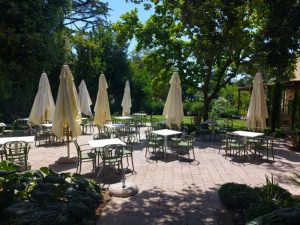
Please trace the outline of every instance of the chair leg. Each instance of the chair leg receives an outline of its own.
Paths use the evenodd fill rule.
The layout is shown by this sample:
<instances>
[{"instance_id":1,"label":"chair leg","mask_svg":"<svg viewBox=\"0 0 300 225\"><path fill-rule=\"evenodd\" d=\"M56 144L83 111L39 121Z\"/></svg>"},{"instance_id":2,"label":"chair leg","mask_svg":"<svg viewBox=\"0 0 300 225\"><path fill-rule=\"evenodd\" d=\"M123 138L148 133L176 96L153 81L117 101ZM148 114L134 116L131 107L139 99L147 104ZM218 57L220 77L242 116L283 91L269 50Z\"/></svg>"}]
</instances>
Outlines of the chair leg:
<instances>
[{"instance_id":1,"label":"chair leg","mask_svg":"<svg viewBox=\"0 0 300 225\"><path fill-rule=\"evenodd\" d=\"M131 156L132 168L133 168L132 172L136 170L134 168L133 155L131 155Z\"/></svg>"},{"instance_id":2,"label":"chair leg","mask_svg":"<svg viewBox=\"0 0 300 225\"><path fill-rule=\"evenodd\" d=\"M78 170L80 162L78 159L77 164L76 173L78 173Z\"/></svg>"},{"instance_id":3,"label":"chair leg","mask_svg":"<svg viewBox=\"0 0 300 225\"><path fill-rule=\"evenodd\" d=\"M194 159L195 161L195 156L194 147L192 149Z\"/></svg>"}]
</instances>

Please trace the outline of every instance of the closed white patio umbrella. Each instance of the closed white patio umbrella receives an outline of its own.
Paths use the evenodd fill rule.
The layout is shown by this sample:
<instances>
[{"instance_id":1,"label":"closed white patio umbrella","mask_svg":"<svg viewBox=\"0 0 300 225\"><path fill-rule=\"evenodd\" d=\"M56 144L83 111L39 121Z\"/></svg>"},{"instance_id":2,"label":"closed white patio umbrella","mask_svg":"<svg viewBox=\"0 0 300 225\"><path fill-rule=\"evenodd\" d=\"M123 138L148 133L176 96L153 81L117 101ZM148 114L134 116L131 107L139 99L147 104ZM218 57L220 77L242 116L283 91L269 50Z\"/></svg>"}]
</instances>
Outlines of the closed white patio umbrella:
<instances>
[{"instance_id":1,"label":"closed white patio umbrella","mask_svg":"<svg viewBox=\"0 0 300 225\"><path fill-rule=\"evenodd\" d=\"M40 78L38 90L36 95L34 101L29 117L29 122L37 125L43 123L44 120L52 120L54 115L55 106L52 94L51 89L47 75L44 71Z\"/></svg>"},{"instance_id":2,"label":"closed white patio umbrella","mask_svg":"<svg viewBox=\"0 0 300 225\"><path fill-rule=\"evenodd\" d=\"M92 116L92 111L90 106L92 105L92 102L84 80L82 80L78 88L78 94L80 105L81 113L87 115Z\"/></svg>"},{"instance_id":3,"label":"closed white patio umbrella","mask_svg":"<svg viewBox=\"0 0 300 225\"><path fill-rule=\"evenodd\" d=\"M122 114L122 116L126 116L130 115L130 111L132 104L131 105L131 100L130 87L129 82L127 79L125 86L123 98L121 105L123 109Z\"/></svg>"},{"instance_id":4,"label":"closed white patio umbrella","mask_svg":"<svg viewBox=\"0 0 300 225\"><path fill-rule=\"evenodd\" d=\"M261 73L257 73L253 81L253 87L252 91L251 98L247 114L246 126L251 130L262 130L266 128L266 119L268 118L268 114L266 102L265 98L263 82Z\"/></svg>"},{"instance_id":5,"label":"closed white patio umbrella","mask_svg":"<svg viewBox=\"0 0 300 225\"><path fill-rule=\"evenodd\" d=\"M104 74L101 74L99 78L99 83L97 97L94 110L95 114L94 119L94 123L101 126L102 125L107 121L111 120L111 117L109 104L107 90L108 87Z\"/></svg>"},{"instance_id":6,"label":"closed white patio umbrella","mask_svg":"<svg viewBox=\"0 0 300 225\"><path fill-rule=\"evenodd\" d=\"M170 83L171 86L169 90L166 102L164 107L163 114L166 117L167 121L167 126L171 128L172 127L171 125L176 123L177 127L180 127L184 115L183 111L182 98L182 94L180 78L179 77L178 72L174 72L169 83Z\"/></svg>"},{"instance_id":7,"label":"closed white patio umbrella","mask_svg":"<svg viewBox=\"0 0 300 225\"><path fill-rule=\"evenodd\" d=\"M81 130L80 126L81 122L81 112L77 93L75 85L73 76L68 66L69 65L63 65L60 76L60 83L56 102L56 106L54 114L53 124L52 131L54 135L58 138L62 138L66 134L67 138L68 158L70 157L69 144L69 137L76 137L81 135Z\"/></svg>"}]
</instances>

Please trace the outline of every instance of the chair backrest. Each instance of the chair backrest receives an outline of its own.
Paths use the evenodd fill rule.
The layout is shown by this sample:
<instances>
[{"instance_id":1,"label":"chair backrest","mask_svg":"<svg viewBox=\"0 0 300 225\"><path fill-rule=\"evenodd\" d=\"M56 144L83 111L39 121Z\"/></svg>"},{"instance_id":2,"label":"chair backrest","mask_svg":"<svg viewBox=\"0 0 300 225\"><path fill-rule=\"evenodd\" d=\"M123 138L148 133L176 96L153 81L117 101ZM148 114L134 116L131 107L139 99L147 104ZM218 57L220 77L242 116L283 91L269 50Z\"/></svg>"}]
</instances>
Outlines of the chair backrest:
<instances>
[{"instance_id":1,"label":"chair backrest","mask_svg":"<svg viewBox=\"0 0 300 225\"><path fill-rule=\"evenodd\" d=\"M123 146L121 145L109 145L105 147L104 148L100 155L104 163L109 160L119 160L121 161L123 156L123 152L122 150Z\"/></svg>"},{"instance_id":2,"label":"chair backrest","mask_svg":"<svg viewBox=\"0 0 300 225\"><path fill-rule=\"evenodd\" d=\"M76 148L78 158L81 159L81 149L77 141L75 140L73 140L73 142Z\"/></svg>"},{"instance_id":3,"label":"chair backrest","mask_svg":"<svg viewBox=\"0 0 300 225\"><path fill-rule=\"evenodd\" d=\"M25 130L29 128L28 124L26 123L29 121L22 119L16 119L14 122L14 129L17 130Z\"/></svg>"},{"instance_id":4,"label":"chair backrest","mask_svg":"<svg viewBox=\"0 0 300 225\"><path fill-rule=\"evenodd\" d=\"M44 120L43 123L48 124L52 124L54 122L51 120Z\"/></svg>"},{"instance_id":5,"label":"chair backrest","mask_svg":"<svg viewBox=\"0 0 300 225\"><path fill-rule=\"evenodd\" d=\"M157 135L150 131L145 131L146 139L147 142L157 142Z\"/></svg>"},{"instance_id":6,"label":"chair backrest","mask_svg":"<svg viewBox=\"0 0 300 225\"><path fill-rule=\"evenodd\" d=\"M17 137L26 136L30 135L29 131L23 130L13 130L13 131L5 135L7 137Z\"/></svg>"},{"instance_id":7,"label":"chair backrest","mask_svg":"<svg viewBox=\"0 0 300 225\"><path fill-rule=\"evenodd\" d=\"M188 134L188 127L186 126L182 126L181 130L183 134L184 135Z\"/></svg>"},{"instance_id":8,"label":"chair backrest","mask_svg":"<svg viewBox=\"0 0 300 225\"><path fill-rule=\"evenodd\" d=\"M4 144L5 158L9 161L15 162L19 162L22 161L26 163L29 150L29 144L23 141L11 141L13 142L8 142Z\"/></svg>"},{"instance_id":9,"label":"chair backrest","mask_svg":"<svg viewBox=\"0 0 300 225\"><path fill-rule=\"evenodd\" d=\"M130 134L129 134L125 136L121 136L120 138L124 143L125 141L126 145L132 145L135 138L134 135Z\"/></svg>"},{"instance_id":10,"label":"chair backrest","mask_svg":"<svg viewBox=\"0 0 300 225\"><path fill-rule=\"evenodd\" d=\"M244 137L228 132L227 135L227 139L229 143L233 143L242 144L244 141Z\"/></svg>"},{"instance_id":11,"label":"chair backrest","mask_svg":"<svg viewBox=\"0 0 300 225\"><path fill-rule=\"evenodd\" d=\"M194 145L195 135L196 134L192 133L188 135L185 135L184 137L185 142L186 141L188 146L191 147L195 146Z\"/></svg>"},{"instance_id":12,"label":"chair backrest","mask_svg":"<svg viewBox=\"0 0 300 225\"><path fill-rule=\"evenodd\" d=\"M110 138L111 135L108 133L97 133L99 134L95 134L93 137L94 140L106 139Z\"/></svg>"},{"instance_id":13,"label":"chair backrest","mask_svg":"<svg viewBox=\"0 0 300 225\"><path fill-rule=\"evenodd\" d=\"M148 131L145 131L146 140L147 142L151 141L152 137L152 133L153 134L150 130L146 130Z\"/></svg>"}]
</instances>

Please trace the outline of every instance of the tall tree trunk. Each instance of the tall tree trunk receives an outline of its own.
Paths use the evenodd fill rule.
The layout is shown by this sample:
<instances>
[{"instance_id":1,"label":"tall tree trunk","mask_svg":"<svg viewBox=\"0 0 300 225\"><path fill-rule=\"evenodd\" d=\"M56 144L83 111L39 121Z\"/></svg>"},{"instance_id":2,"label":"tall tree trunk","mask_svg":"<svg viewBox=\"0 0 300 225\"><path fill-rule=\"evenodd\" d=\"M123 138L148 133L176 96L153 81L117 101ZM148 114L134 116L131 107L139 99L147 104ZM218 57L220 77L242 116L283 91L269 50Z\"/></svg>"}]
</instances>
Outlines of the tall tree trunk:
<instances>
[{"instance_id":1,"label":"tall tree trunk","mask_svg":"<svg viewBox=\"0 0 300 225\"><path fill-rule=\"evenodd\" d=\"M274 132L276 128L278 128L280 127L281 115L281 110L282 92L282 84L278 82L276 82L273 88L272 104L271 113L271 132Z\"/></svg>"},{"instance_id":2,"label":"tall tree trunk","mask_svg":"<svg viewBox=\"0 0 300 225\"><path fill-rule=\"evenodd\" d=\"M204 121L208 120L209 108L210 101L208 97L207 98L206 94L204 94L203 113L203 121Z\"/></svg>"}]
</instances>

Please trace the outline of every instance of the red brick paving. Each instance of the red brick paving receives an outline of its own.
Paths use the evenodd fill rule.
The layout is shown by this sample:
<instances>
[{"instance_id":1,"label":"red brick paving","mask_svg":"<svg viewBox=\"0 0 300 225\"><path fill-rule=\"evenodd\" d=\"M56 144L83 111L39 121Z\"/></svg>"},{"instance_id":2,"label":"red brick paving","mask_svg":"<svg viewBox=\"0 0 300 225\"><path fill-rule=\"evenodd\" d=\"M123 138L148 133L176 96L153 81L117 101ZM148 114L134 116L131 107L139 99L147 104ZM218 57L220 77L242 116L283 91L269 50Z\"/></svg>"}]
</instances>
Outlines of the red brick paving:
<instances>
[{"instance_id":1,"label":"red brick paving","mask_svg":"<svg viewBox=\"0 0 300 225\"><path fill-rule=\"evenodd\" d=\"M300 154L287 150L289 145L282 140L275 142L275 163L266 162L265 160L257 160L245 161L245 163L230 161L229 157L225 158L222 153L218 153L219 146L217 142L206 142L198 140L195 144L196 161L191 163L178 161L175 157L168 155L167 160L146 160L144 144L135 144L134 149L134 162L136 174L127 173L126 180L133 182L139 187L140 192L135 196L123 199L113 197L99 219L97 224L113 225L116 224L129 225L174 224L197 224L228 225L232 224L229 217L221 203L217 192L220 185L229 182L233 182L244 183L253 186L264 185L266 176L274 175L275 181L295 195L300 195L300 188L291 181L290 176L300 168ZM47 146L35 147L32 143L32 148L29 154L29 160L33 169L39 168L43 166L48 166L57 172L76 172L76 164L63 165L55 162L58 158L67 155L67 150L66 146ZM82 168L82 174L91 172L92 166L91 162L85 162ZM92 135L85 135L78 138L79 144L86 144L88 140L92 139ZM71 155L76 156L75 148L71 144ZM109 185L100 183L104 188ZM102 179L97 178L98 183Z\"/></svg>"}]
</instances>

